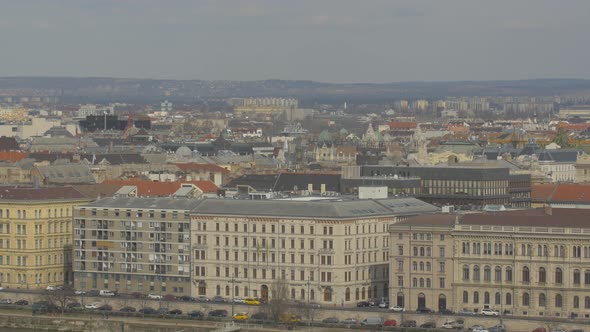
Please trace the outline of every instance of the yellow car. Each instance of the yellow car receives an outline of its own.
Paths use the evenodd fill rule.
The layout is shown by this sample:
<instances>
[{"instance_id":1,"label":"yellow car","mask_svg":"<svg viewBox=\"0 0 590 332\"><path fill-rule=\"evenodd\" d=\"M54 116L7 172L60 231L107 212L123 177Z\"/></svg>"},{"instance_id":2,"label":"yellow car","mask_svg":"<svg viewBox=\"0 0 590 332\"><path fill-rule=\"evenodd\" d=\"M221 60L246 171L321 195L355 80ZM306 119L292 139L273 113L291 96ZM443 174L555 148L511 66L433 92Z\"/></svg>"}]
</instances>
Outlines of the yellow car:
<instances>
[{"instance_id":1,"label":"yellow car","mask_svg":"<svg viewBox=\"0 0 590 332\"><path fill-rule=\"evenodd\" d=\"M233 315L233 320L239 321L243 321L248 320L249 316L245 313L237 313Z\"/></svg>"},{"instance_id":2,"label":"yellow car","mask_svg":"<svg viewBox=\"0 0 590 332\"><path fill-rule=\"evenodd\" d=\"M246 298L245 300L245 304L250 305L259 305L261 304L259 300L251 298Z\"/></svg>"},{"instance_id":3,"label":"yellow car","mask_svg":"<svg viewBox=\"0 0 590 332\"><path fill-rule=\"evenodd\" d=\"M288 323L297 323L301 322L301 317L297 315L288 313L288 314L281 315L279 318L281 322Z\"/></svg>"}]
</instances>

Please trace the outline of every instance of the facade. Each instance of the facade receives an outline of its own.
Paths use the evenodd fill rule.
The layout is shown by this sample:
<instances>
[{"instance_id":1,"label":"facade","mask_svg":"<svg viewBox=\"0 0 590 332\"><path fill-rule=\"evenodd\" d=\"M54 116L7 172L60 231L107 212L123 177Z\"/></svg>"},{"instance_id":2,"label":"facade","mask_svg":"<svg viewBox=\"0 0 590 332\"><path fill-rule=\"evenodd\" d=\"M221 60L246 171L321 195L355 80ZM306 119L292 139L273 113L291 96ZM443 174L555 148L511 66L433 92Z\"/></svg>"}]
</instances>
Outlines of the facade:
<instances>
[{"instance_id":1,"label":"facade","mask_svg":"<svg viewBox=\"0 0 590 332\"><path fill-rule=\"evenodd\" d=\"M193 295L259 297L266 301L273 296L271 286L276 279L284 279L288 286L290 299L315 301L328 305L341 306L352 305L358 301L373 298L387 297L389 292L389 246L388 225L413 215L436 212L436 207L413 198L396 198L383 200L317 201L270 200L203 200L192 212L191 240L193 252L193 280L197 288L193 290Z\"/></svg>"},{"instance_id":2,"label":"facade","mask_svg":"<svg viewBox=\"0 0 590 332\"><path fill-rule=\"evenodd\" d=\"M49 285L59 285L70 284L72 280L72 264L71 257L72 235L72 211L75 206L87 203L90 199L71 187L55 188L25 188L3 187L0 199L0 285L5 288L30 289L44 289Z\"/></svg>"},{"instance_id":3,"label":"facade","mask_svg":"<svg viewBox=\"0 0 590 332\"><path fill-rule=\"evenodd\" d=\"M199 204L200 200L179 198L150 198L118 197L100 199L88 204L77 207L74 212L74 280L76 289L91 290L107 289L129 294L134 292L179 295L190 294L191 286L190 269L190 211Z\"/></svg>"},{"instance_id":4,"label":"facade","mask_svg":"<svg viewBox=\"0 0 590 332\"><path fill-rule=\"evenodd\" d=\"M464 310L477 312L486 307L519 316L590 318L590 249L588 245L590 230L587 224L588 215L587 210L569 209L528 210L458 215L442 214L412 218L390 226L392 266L390 282L393 286L401 275L406 283L417 278L431 279L431 286L423 288L418 280L418 287L397 288L399 298L406 299L406 308L411 309L422 306L438 310L446 308L457 311ZM422 260L422 246L427 254L430 247L431 256L424 255L424 259L430 259L437 262L436 268L432 262L432 271L411 268L400 270L398 260L417 261ZM435 248L450 245L453 249L446 251L444 257ZM411 252L400 256L397 251L399 246ZM411 257L413 248L418 248L418 257ZM421 241L423 233L426 239L430 236L432 243ZM405 241L393 244L401 235ZM440 264L444 264L445 272L440 271ZM444 288L440 281L444 276L445 280Z\"/></svg>"},{"instance_id":5,"label":"facade","mask_svg":"<svg viewBox=\"0 0 590 332\"><path fill-rule=\"evenodd\" d=\"M576 181L576 177L578 172L576 168L577 160L581 152L577 150L559 149L561 150L545 150L538 153L538 166L541 172L549 176L553 182L572 182Z\"/></svg>"}]
</instances>

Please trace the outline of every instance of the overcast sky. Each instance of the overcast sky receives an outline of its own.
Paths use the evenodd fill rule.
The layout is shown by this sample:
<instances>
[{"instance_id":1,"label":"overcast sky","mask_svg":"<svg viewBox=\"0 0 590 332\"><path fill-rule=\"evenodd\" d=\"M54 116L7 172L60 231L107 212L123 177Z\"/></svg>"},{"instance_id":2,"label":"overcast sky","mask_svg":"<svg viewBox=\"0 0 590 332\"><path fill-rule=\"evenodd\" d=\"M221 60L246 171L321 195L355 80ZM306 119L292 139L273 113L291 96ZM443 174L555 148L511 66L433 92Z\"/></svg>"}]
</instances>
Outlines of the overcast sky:
<instances>
[{"instance_id":1,"label":"overcast sky","mask_svg":"<svg viewBox=\"0 0 590 332\"><path fill-rule=\"evenodd\" d=\"M477 80L551 78L590 78L590 0L353 0L246 0L242 1L124 0L91 0L53 1L3 0L0 9L0 76L85 76L224 80L297 79L331 82L385 82L439 80Z\"/></svg>"}]
</instances>

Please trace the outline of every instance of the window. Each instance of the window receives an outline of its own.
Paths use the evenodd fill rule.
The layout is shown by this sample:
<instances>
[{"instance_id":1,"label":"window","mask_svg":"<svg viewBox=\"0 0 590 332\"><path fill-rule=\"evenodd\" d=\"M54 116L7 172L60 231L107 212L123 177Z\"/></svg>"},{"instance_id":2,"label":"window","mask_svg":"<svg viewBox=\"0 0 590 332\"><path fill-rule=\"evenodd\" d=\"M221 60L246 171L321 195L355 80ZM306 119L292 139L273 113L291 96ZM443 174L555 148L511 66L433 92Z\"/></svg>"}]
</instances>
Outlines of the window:
<instances>
[{"instance_id":1,"label":"window","mask_svg":"<svg viewBox=\"0 0 590 332\"><path fill-rule=\"evenodd\" d=\"M530 299L529 294L525 292L524 294L523 292L522 301L522 305L525 306L529 306L530 304Z\"/></svg>"},{"instance_id":2,"label":"window","mask_svg":"<svg viewBox=\"0 0 590 332\"><path fill-rule=\"evenodd\" d=\"M490 304L490 294L489 292L485 292L484 295L484 304Z\"/></svg>"},{"instance_id":3,"label":"window","mask_svg":"<svg viewBox=\"0 0 590 332\"><path fill-rule=\"evenodd\" d=\"M445 288L445 278L439 278L439 288Z\"/></svg>"},{"instance_id":4,"label":"window","mask_svg":"<svg viewBox=\"0 0 590 332\"><path fill-rule=\"evenodd\" d=\"M585 303L584 305L585 309L590 309L590 296L586 296L584 301Z\"/></svg>"},{"instance_id":5,"label":"window","mask_svg":"<svg viewBox=\"0 0 590 332\"><path fill-rule=\"evenodd\" d=\"M491 280L491 267L489 266L485 266L484 269L484 281L490 282Z\"/></svg>"},{"instance_id":6,"label":"window","mask_svg":"<svg viewBox=\"0 0 590 332\"><path fill-rule=\"evenodd\" d=\"M496 305L500 305L501 303L501 294L498 292L496 292L495 295L495 303Z\"/></svg>"},{"instance_id":7,"label":"window","mask_svg":"<svg viewBox=\"0 0 590 332\"><path fill-rule=\"evenodd\" d=\"M467 291L463 291L463 303L468 303L468 293Z\"/></svg>"},{"instance_id":8,"label":"window","mask_svg":"<svg viewBox=\"0 0 590 332\"><path fill-rule=\"evenodd\" d=\"M555 283L558 284L562 284L563 278L563 274L561 268L556 268L555 275Z\"/></svg>"},{"instance_id":9,"label":"window","mask_svg":"<svg viewBox=\"0 0 590 332\"><path fill-rule=\"evenodd\" d=\"M469 280L469 267L468 265L464 265L463 268L463 280ZM590 278L590 275L589 276Z\"/></svg>"},{"instance_id":10,"label":"window","mask_svg":"<svg viewBox=\"0 0 590 332\"><path fill-rule=\"evenodd\" d=\"M546 306L546 297L544 293L540 293L542 294L539 294L539 306L544 307Z\"/></svg>"},{"instance_id":11,"label":"window","mask_svg":"<svg viewBox=\"0 0 590 332\"><path fill-rule=\"evenodd\" d=\"M512 305L512 295L511 293L507 293L506 296L506 305Z\"/></svg>"},{"instance_id":12,"label":"window","mask_svg":"<svg viewBox=\"0 0 590 332\"><path fill-rule=\"evenodd\" d=\"M579 308L579 298L578 296L574 296L573 301L573 307L575 308Z\"/></svg>"},{"instance_id":13,"label":"window","mask_svg":"<svg viewBox=\"0 0 590 332\"><path fill-rule=\"evenodd\" d=\"M505 281L510 282L512 282L512 269L511 267L507 267L506 270L506 276Z\"/></svg>"},{"instance_id":14,"label":"window","mask_svg":"<svg viewBox=\"0 0 590 332\"><path fill-rule=\"evenodd\" d=\"M573 275L573 283L576 285L580 285L581 278L580 277L580 270L575 269Z\"/></svg>"},{"instance_id":15,"label":"window","mask_svg":"<svg viewBox=\"0 0 590 332\"><path fill-rule=\"evenodd\" d=\"M503 281L502 280L502 270L500 266L496 266L495 269L495 276L494 280L497 282Z\"/></svg>"},{"instance_id":16,"label":"window","mask_svg":"<svg viewBox=\"0 0 590 332\"><path fill-rule=\"evenodd\" d=\"M522 281L527 283L530 282L530 273L529 268L525 266L522 271ZM590 270L588 275L589 279L589 284L590 282Z\"/></svg>"},{"instance_id":17,"label":"window","mask_svg":"<svg viewBox=\"0 0 590 332\"><path fill-rule=\"evenodd\" d=\"M473 280L475 281L479 281L480 279L480 267L477 265L474 266Z\"/></svg>"},{"instance_id":18,"label":"window","mask_svg":"<svg viewBox=\"0 0 590 332\"><path fill-rule=\"evenodd\" d=\"M539 273L538 280L539 278L539 283L545 283L546 281L546 271L544 267L540 267L539 269Z\"/></svg>"},{"instance_id":19,"label":"window","mask_svg":"<svg viewBox=\"0 0 590 332\"><path fill-rule=\"evenodd\" d=\"M563 305L562 300L563 302L562 296L561 294L557 294L555 297L555 307L561 308Z\"/></svg>"},{"instance_id":20,"label":"window","mask_svg":"<svg viewBox=\"0 0 590 332\"><path fill-rule=\"evenodd\" d=\"M473 295L473 302L474 304L478 304L479 302L479 292L475 291Z\"/></svg>"}]
</instances>

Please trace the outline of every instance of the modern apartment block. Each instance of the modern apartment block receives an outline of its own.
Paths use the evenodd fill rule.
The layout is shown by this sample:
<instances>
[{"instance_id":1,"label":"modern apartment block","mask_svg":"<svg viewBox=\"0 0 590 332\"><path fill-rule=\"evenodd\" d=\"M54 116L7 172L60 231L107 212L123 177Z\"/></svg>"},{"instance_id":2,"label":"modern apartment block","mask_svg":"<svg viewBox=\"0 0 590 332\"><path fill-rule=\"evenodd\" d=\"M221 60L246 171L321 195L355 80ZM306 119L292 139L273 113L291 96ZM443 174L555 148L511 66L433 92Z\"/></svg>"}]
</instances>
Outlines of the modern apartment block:
<instances>
[{"instance_id":1,"label":"modern apartment block","mask_svg":"<svg viewBox=\"0 0 590 332\"><path fill-rule=\"evenodd\" d=\"M590 318L590 226L587 221L590 211L583 209L536 209L527 210L456 215L452 214L435 214L415 217L390 226L391 241L401 241L391 247L391 273L390 282L396 294L394 301L410 310L422 307L438 310L443 309L477 311L487 308L522 316Z\"/></svg>"},{"instance_id":2,"label":"modern apartment block","mask_svg":"<svg viewBox=\"0 0 590 332\"><path fill-rule=\"evenodd\" d=\"M66 285L72 283L72 214L75 206L87 203L91 200L72 187L50 188L24 188L2 187L0 197L0 286L5 288L28 289L44 289L49 285Z\"/></svg>"},{"instance_id":3,"label":"modern apartment block","mask_svg":"<svg viewBox=\"0 0 590 332\"><path fill-rule=\"evenodd\" d=\"M151 198L118 197L101 199L76 208L74 212L74 264L75 288L87 290L98 290L103 289L116 290L122 293L131 293L135 292L178 295L189 294L191 289L190 264L190 211L200 204L200 200L181 198Z\"/></svg>"},{"instance_id":4,"label":"modern apartment block","mask_svg":"<svg viewBox=\"0 0 590 332\"><path fill-rule=\"evenodd\" d=\"M336 306L352 305L358 301L389 296L389 239L388 226L411 216L436 212L437 208L414 198L394 198L377 200L333 200L307 201L285 200L237 200L205 199L192 212L191 238L194 262L193 277L196 286L193 295L259 297L265 300L272 297L272 283L281 277L288 285L290 298L294 300L308 300Z\"/></svg>"}]
</instances>

